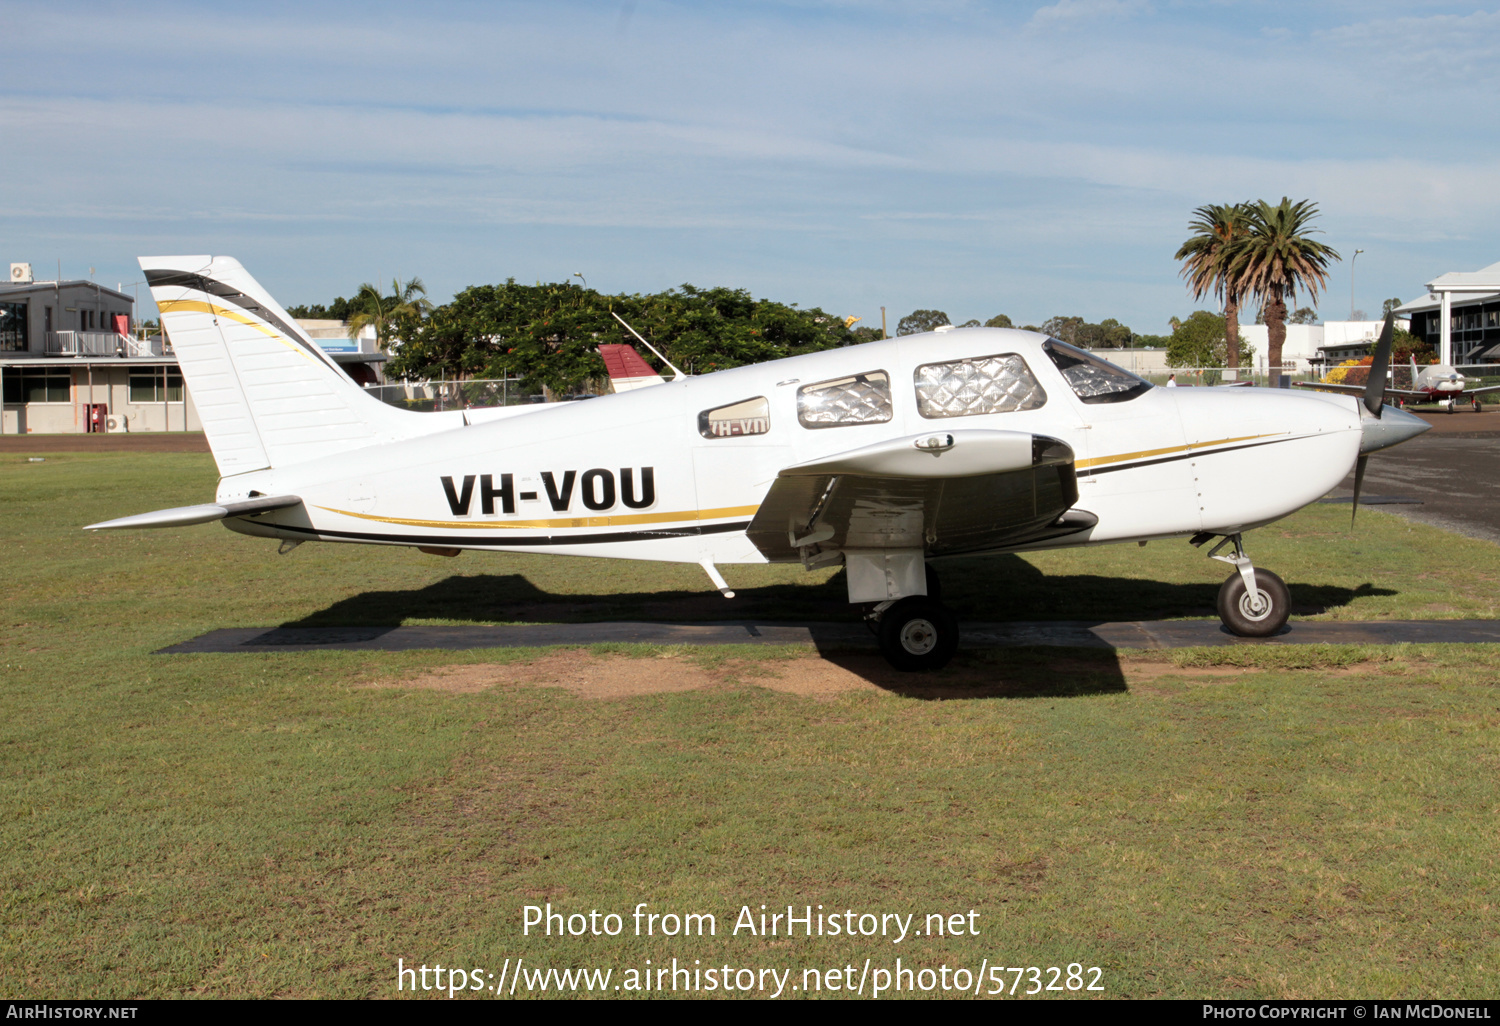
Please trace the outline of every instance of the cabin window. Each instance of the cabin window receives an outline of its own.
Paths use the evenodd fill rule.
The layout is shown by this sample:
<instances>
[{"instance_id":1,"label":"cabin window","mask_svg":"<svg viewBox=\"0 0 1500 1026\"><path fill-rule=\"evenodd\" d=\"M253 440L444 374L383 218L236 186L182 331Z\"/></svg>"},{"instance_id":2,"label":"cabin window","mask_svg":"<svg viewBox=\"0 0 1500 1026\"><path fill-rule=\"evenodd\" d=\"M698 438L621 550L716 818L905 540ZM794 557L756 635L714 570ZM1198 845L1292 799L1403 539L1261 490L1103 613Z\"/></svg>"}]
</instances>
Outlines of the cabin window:
<instances>
[{"instance_id":1,"label":"cabin window","mask_svg":"<svg viewBox=\"0 0 1500 1026\"><path fill-rule=\"evenodd\" d=\"M1078 397L1085 403L1094 404L1121 402L1133 399L1151 389L1150 383L1123 369L1085 351L1055 339L1050 339L1042 345L1044 350Z\"/></svg>"},{"instance_id":2,"label":"cabin window","mask_svg":"<svg viewBox=\"0 0 1500 1026\"><path fill-rule=\"evenodd\" d=\"M919 366L914 374L918 411L924 418L935 419L1012 412L1039 408L1046 403L1046 394L1021 357L1015 354L1000 354Z\"/></svg>"},{"instance_id":3,"label":"cabin window","mask_svg":"<svg viewBox=\"0 0 1500 1026\"><path fill-rule=\"evenodd\" d=\"M769 404L764 396L701 412L698 416L698 429L703 437L713 439L767 434L769 430Z\"/></svg>"},{"instance_id":4,"label":"cabin window","mask_svg":"<svg viewBox=\"0 0 1500 1026\"><path fill-rule=\"evenodd\" d=\"M889 378L885 371L873 371L804 386L797 391L798 420L804 427L817 428L888 422L892 419L892 402Z\"/></svg>"}]
</instances>

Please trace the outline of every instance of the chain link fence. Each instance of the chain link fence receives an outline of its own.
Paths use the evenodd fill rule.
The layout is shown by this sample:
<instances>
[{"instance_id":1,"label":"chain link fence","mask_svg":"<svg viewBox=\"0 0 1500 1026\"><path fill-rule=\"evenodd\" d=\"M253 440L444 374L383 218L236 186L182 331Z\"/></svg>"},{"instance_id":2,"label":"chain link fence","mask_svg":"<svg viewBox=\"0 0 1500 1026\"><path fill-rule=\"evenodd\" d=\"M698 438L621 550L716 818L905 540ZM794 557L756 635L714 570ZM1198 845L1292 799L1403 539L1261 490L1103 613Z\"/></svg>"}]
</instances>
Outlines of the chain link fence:
<instances>
[{"instance_id":1,"label":"chain link fence","mask_svg":"<svg viewBox=\"0 0 1500 1026\"><path fill-rule=\"evenodd\" d=\"M367 393L390 405L421 412L521 405L546 402L546 395L523 392L521 378L407 381L365 387Z\"/></svg>"}]
</instances>

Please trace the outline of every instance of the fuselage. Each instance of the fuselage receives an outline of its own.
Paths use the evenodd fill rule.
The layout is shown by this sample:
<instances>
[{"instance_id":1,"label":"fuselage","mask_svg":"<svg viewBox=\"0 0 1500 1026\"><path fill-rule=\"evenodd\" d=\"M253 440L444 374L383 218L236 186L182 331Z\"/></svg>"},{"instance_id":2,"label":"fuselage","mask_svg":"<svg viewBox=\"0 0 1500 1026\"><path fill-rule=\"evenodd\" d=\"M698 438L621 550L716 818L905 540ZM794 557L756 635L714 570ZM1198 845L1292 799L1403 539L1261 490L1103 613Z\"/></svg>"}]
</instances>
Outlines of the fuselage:
<instances>
[{"instance_id":1,"label":"fuselage","mask_svg":"<svg viewBox=\"0 0 1500 1026\"><path fill-rule=\"evenodd\" d=\"M1466 387L1466 379L1451 366L1431 365L1419 370L1413 386L1413 390L1425 392L1435 398L1447 398L1453 395L1462 393Z\"/></svg>"},{"instance_id":2,"label":"fuselage","mask_svg":"<svg viewBox=\"0 0 1500 1026\"><path fill-rule=\"evenodd\" d=\"M249 520L225 521L235 531L283 538L718 563L765 562L744 532L780 470L896 437L963 428L1026 432L1063 440L1074 450L1079 492L1076 506L1099 518L1090 530L1034 548L1241 531L1285 516L1325 494L1348 473L1360 449L1361 421L1357 400L1347 396L1244 388L1146 388L1123 402L1085 402L1044 350L1045 337L1030 332L976 328L908 336L713 373L576 403L475 412L466 426L291 466L223 478L219 502L256 494L301 496L302 506ZM1027 407L958 417L924 416L916 385L930 367L1005 355L1019 356L1038 391ZM845 421L808 419L808 387L852 378L886 389L885 407L851 411Z\"/></svg>"}]
</instances>

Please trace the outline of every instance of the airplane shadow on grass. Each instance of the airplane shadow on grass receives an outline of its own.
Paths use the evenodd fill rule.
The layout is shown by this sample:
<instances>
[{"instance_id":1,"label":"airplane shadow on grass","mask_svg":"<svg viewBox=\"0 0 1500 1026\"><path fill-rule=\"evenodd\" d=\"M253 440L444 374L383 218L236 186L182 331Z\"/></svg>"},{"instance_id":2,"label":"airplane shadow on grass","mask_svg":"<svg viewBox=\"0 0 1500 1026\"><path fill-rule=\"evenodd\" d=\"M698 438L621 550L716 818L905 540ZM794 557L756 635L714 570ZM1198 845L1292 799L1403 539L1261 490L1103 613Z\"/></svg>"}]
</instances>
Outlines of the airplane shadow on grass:
<instances>
[{"instance_id":1,"label":"airplane shadow on grass","mask_svg":"<svg viewBox=\"0 0 1500 1026\"><path fill-rule=\"evenodd\" d=\"M520 574L452 576L415 590L364 592L282 626L289 627L394 627L413 620L470 623L710 622L723 620L782 623L858 623L863 609L849 604L842 574L818 584L786 583L737 589L736 599L727 601L710 591L559 593L544 592ZM1064 620L1090 624L1185 617L1214 617L1218 585L1076 575L1046 576L1016 556L988 556L942 567L944 600L963 622ZM823 658L885 690L915 698L938 700L1005 697L1065 697L1126 691L1126 679L1114 651L1053 648L965 650L940 674L906 674L891 669L874 651L874 638L839 630L837 640L827 642L814 636ZM1309 615L1344 606L1364 596L1389 596L1397 593L1365 583L1355 588L1329 585L1292 584L1294 614Z\"/></svg>"},{"instance_id":2,"label":"airplane shadow on grass","mask_svg":"<svg viewBox=\"0 0 1500 1026\"><path fill-rule=\"evenodd\" d=\"M819 584L786 583L736 588L736 598L726 601L706 586L701 590L555 593L541 590L520 574L455 575L414 590L363 592L283 625L289 627L356 626L394 626L417 619L480 623L532 622L573 623L625 621L694 622L761 620L786 623L859 621L864 608L849 604L842 572ZM1106 622L1216 616L1217 583L1173 583L1146 579L1080 575L1047 576L1017 556L1001 555L939 564L944 601L963 622L999 622L1061 620ZM1292 582L1293 615L1314 615L1348 605L1360 597L1391 596L1398 593L1366 583L1353 587Z\"/></svg>"}]
</instances>

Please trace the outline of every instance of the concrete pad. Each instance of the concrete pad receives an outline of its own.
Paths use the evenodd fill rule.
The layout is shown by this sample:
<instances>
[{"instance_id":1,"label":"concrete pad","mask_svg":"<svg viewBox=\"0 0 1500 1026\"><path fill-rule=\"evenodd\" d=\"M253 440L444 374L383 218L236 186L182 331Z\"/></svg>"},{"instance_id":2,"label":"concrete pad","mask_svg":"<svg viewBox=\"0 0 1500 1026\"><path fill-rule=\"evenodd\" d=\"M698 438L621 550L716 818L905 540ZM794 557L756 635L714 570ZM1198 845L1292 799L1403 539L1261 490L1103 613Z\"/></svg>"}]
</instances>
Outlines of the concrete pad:
<instances>
[{"instance_id":1,"label":"concrete pad","mask_svg":"<svg viewBox=\"0 0 1500 1026\"><path fill-rule=\"evenodd\" d=\"M874 638L863 625L846 623L755 623L741 621L710 623L604 623L497 626L319 627L236 628L217 630L161 650L157 654L283 652L334 650L371 651L444 650L633 643L684 645L763 644L813 644L821 650L874 648ZM1033 646L1150 650L1228 645L1451 643L1500 643L1500 620L1450 620L1375 622L1293 621L1280 635L1265 639L1246 639L1229 634L1216 619L1106 623L1078 621L965 624L962 628L962 648L997 648Z\"/></svg>"}]
</instances>

